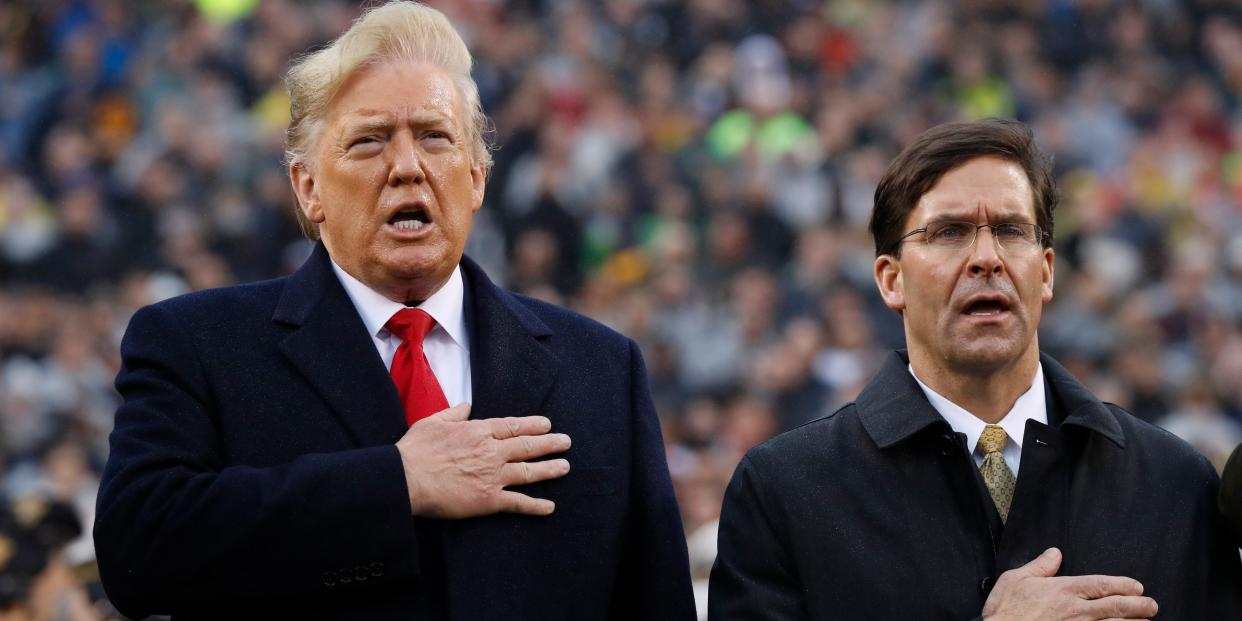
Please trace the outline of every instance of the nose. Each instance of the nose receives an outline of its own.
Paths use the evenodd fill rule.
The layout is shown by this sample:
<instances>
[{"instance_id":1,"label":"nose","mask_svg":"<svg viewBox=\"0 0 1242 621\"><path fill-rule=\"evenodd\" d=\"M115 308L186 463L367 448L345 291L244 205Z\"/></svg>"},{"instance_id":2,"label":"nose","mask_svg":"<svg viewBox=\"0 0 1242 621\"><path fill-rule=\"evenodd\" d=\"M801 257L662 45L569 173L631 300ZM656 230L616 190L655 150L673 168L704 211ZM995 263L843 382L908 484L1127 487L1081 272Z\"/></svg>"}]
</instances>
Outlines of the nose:
<instances>
[{"instance_id":1,"label":"nose","mask_svg":"<svg viewBox=\"0 0 1242 621\"><path fill-rule=\"evenodd\" d=\"M995 237L991 228L987 226L982 226L976 232L976 236L973 244L969 250L968 269L972 275L985 276L999 274L1003 268L1003 263L1001 259ZM987 239L982 238L987 234Z\"/></svg>"},{"instance_id":2,"label":"nose","mask_svg":"<svg viewBox=\"0 0 1242 621\"><path fill-rule=\"evenodd\" d=\"M420 184L425 180L425 176L420 153L415 140L405 132L398 132L392 139L390 146L391 159L389 163L389 169L388 184L395 186L404 183Z\"/></svg>"}]
</instances>

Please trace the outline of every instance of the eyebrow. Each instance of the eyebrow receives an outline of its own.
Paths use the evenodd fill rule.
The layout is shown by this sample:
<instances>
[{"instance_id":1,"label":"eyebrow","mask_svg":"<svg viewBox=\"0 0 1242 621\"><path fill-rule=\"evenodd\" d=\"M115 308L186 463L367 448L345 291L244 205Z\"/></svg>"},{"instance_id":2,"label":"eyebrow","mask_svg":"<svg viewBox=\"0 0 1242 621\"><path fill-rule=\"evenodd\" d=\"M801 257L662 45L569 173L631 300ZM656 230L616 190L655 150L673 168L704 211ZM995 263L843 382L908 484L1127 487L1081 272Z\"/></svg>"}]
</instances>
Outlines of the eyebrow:
<instances>
[{"instance_id":1,"label":"eyebrow","mask_svg":"<svg viewBox=\"0 0 1242 621\"><path fill-rule=\"evenodd\" d=\"M940 214L929 219L920 226L925 227L946 222L973 222L975 218L975 213L958 212L960 213L954 213ZM1011 211L1007 211L989 219L991 224L1014 223L1028 223L1026 216L1018 212Z\"/></svg>"},{"instance_id":2,"label":"eyebrow","mask_svg":"<svg viewBox=\"0 0 1242 621\"><path fill-rule=\"evenodd\" d=\"M390 130L396 123L393 114L386 111L370 109L358 109L346 114L344 124L344 134L355 134L369 131ZM409 123L416 127L423 127L445 125L451 125L451 119L437 112L420 112L409 116Z\"/></svg>"},{"instance_id":3,"label":"eyebrow","mask_svg":"<svg viewBox=\"0 0 1242 621\"><path fill-rule=\"evenodd\" d=\"M341 132L343 136L349 136L380 131L384 131L391 130L393 123L389 118L372 118L356 121L346 121Z\"/></svg>"}]
</instances>

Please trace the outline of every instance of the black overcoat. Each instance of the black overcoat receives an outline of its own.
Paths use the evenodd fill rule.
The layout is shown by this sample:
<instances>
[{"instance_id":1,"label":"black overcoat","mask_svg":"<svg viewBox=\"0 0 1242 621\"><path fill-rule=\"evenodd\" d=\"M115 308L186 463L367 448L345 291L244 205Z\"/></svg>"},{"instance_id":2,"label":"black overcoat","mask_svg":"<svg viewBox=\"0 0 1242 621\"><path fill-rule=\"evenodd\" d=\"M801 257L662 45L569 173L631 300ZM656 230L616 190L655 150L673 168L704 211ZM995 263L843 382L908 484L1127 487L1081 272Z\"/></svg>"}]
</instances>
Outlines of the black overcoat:
<instances>
[{"instance_id":1,"label":"black overcoat","mask_svg":"<svg viewBox=\"0 0 1242 621\"><path fill-rule=\"evenodd\" d=\"M424 619L693 619L694 613L684 538L640 354L632 341L578 314L499 290L470 259L463 259L466 321L472 347L473 418L543 414L572 439L570 475L528 487L528 494L556 501L556 512L547 518L502 514L468 520L442 521L411 517L401 460L394 444L406 430L399 396L371 339L320 244L305 265L289 278L180 296L138 311L125 334L117 386L122 396L98 502L95 538L105 592L126 615L171 614L177 619L347 619L351 620Z\"/></svg>"},{"instance_id":2,"label":"black overcoat","mask_svg":"<svg viewBox=\"0 0 1242 621\"><path fill-rule=\"evenodd\" d=\"M1228 542L1216 509L1217 474L1206 459L1181 440L1097 399L1052 358L1042 355L1049 425L1028 421L1009 523L1002 525L964 441L932 407L907 369L907 357L896 352L852 404L752 449L738 466L726 493L720 526L718 559L710 577L709 619L820 620L970 619L978 617L998 574L1027 563L1049 547L1058 546L1065 555L1059 575L1105 574L1134 577L1160 605L1159 621L1242 619L1242 570L1237 549Z\"/></svg>"},{"instance_id":3,"label":"black overcoat","mask_svg":"<svg viewBox=\"0 0 1242 621\"><path fill-rule=\"evenodd\" d=\"M1226 464L1222 477L1220 496L1220 509L1236 545L1242 546L1242 443L1235 448Z\"/></svg>"}]
</instances>

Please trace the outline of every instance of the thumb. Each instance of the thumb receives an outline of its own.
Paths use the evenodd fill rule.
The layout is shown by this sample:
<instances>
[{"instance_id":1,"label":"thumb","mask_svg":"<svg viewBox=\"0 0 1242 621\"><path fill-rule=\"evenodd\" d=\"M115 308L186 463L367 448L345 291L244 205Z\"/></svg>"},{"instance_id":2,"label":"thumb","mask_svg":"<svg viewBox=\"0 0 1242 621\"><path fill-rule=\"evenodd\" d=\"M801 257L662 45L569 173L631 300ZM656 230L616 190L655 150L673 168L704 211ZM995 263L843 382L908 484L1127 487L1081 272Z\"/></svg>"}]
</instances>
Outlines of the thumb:
<instances>
[{"instance_id":1,"label":"thumb","mask_svg":"<svg viewBox=\"0 0 1242 621\"><path fill-rule=\"evenodd\" d=\"M449 422L462 422L468 419L471 408L470 402L463 402L459 404L441 411L429 417L442 421Z\"/></svg>"},{"instance_id":2,"label":"thumb","mask_svg":"<svg viewBox=\"0 0 1242 621\"><path fill-rule=\"evenodd\" d=\"M1058 548L1053 547L1046 550L1040 555L1017 570L1038 577L1052 577L1056 575L1062 561L1062 554Z\"/></svg>"}]
</instances>

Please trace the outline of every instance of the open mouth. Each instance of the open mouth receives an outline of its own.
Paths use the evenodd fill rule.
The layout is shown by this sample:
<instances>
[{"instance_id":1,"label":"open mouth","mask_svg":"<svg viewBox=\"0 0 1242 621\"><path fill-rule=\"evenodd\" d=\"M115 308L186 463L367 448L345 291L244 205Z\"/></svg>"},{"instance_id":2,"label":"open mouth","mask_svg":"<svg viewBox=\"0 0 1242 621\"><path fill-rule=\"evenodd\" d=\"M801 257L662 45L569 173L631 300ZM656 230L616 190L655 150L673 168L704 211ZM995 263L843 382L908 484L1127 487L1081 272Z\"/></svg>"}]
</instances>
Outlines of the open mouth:
<instances>
[{"instance_id":1,"label":"open mouth","mask_svg":"<svg viewBox=\"0 0 1242 621\"><path fill-rule=\"evenodd\" d=\"M389 220L389 224L400 231L408 231L412 232L420 230L432 222L426 211L420 208L411 208L399 211Z\"/></svg>"},{"instance_id":2,"label":"open mouth","mask_svg":"<svg viewBox=\"0 0 1242 621\"><path fill-rule=\"evenodd\" d=\"M996 298L978 299L968 304L963 311L963 313L971 316L978 316L982 317L999 315L1009 310L1009 306L1007 302L1002 299Z\"/></svg>"}]
</instances>

